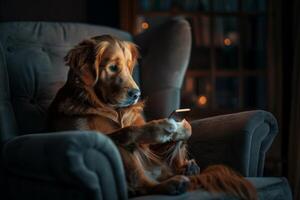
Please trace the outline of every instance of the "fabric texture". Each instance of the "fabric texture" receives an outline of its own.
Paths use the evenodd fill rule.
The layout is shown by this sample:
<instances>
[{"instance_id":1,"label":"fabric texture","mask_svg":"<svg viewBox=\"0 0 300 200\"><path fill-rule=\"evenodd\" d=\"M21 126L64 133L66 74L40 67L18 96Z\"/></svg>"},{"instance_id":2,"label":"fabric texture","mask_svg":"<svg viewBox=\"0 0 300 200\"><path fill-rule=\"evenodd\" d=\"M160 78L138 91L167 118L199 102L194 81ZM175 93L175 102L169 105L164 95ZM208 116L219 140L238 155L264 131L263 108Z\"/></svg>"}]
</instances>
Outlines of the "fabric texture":
<instances>
[{"instance_id":1,"label":"fabric texture","mask_svg":"<svg viewBox=\"0 0 300 200\"><path fill-rule=\"evenodd\" d=\"M175 18L162 25L144 32L134 37L134 42L141 48L141 75L143 94L147 101L145 110L146 116L148 120L167 117L175 109L179 108L180 98L180 91L189 60L191 48L191 28L188 22L182 18Z\"/></svg>"},{"instance_id":2,"label":"fabric texture","mask_svg":"<svg viewBox=\"0 0 300 200\"><path fill-rule=\"evenodd\" d=\"M277 121L272 114L261 110L257 110L213 117L194 121L191 123L193 132L190 142L190 151L199 163L201 167L205 167L209 165L222 163L231 166L245 176L255 177L256 176L263 176L263 171L265 155L276 135L278 131Z\"/></svg>"},{"instance_id":3,"label":"fabric texture","mask_svg":"<svg viewBox=\"0 0 300 200\"><path fill-rule=\"evenodd\" d=\"M30 197L39 186L39 182L49 182L51 189L58 182L60 186L65 185L73 186L80 189L90 199L127 199L127 189L123 167L121 159L117 149L111 140L103 134L95 132L72 131L70 132L61 132L45 134L25 135L8 142L5 146L3 152L4 167L8 169L8 173L12 174L13 179L9 178L7 183L9 188L26 188L26 190L16 192L12 189L8 195L14 199L21 199L21 197L29 197L25 199L31 199ZM46 194L36 193L34 199L43 199ZM28 183L34 187L28 187ZM60 196L56 192L55 195ZM57 192L64 192L60 190Z\"/></svg>"},{"instance_id":4,"label":"fabric texture","mask_svg":"<svg viewBox=\"0 0 300 200\"><path fill-rule=\"evenodd\" d=\"M5 52L0 42L0 123L0 144L1 150L5 140L6 140L17 135L17 125L12 105L10 100L11 98L9 86L8 75L7 65L6 63Z\"/></svg>"}]
</instances>

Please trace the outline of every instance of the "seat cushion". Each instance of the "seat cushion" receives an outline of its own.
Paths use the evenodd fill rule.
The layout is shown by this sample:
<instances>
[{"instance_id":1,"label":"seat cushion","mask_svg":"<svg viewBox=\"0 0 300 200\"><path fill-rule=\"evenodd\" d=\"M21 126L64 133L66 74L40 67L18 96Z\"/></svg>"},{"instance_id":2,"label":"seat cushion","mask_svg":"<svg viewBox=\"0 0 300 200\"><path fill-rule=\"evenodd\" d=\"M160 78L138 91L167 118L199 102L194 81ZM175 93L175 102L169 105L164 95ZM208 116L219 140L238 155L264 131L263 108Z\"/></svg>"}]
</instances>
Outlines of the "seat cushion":
<instances>
[{"instance_id":1,"label":"seat cushion","mask_svg":"<svg viewBox=\"0 0 300 200\"><path fill-rule=\"evenodd\" d=\"M255 186L257 188L259 196L259 199L270 200L292 200L292 195L287 180L284 178L248 178ZM198 190L196 191L188 192L181 195L176 196L158 195L153 195L143 196L135 198L130 199L133 200L156 200L154 199L161 200L200 200L198 199L205 200L226 200L237 199L230 196L222 194L212 194L202 190Z\"/></svg>"}]
</instances>

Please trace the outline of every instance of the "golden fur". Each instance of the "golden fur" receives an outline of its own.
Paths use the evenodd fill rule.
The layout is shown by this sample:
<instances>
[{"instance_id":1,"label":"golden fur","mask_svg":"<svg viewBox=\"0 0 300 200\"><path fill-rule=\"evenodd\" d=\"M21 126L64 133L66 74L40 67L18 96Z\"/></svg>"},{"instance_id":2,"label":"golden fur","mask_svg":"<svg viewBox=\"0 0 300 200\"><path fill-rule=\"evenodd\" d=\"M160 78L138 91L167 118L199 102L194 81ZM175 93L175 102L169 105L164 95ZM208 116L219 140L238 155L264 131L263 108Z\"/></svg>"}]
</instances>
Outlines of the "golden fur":
<instances>
[{"instance_id":1,"label":"golden fur","mask_svg":"<svg viewBox=\"0 0 300 200\"><path fill-rule=\"evenodd\" d=\"M138 57L138 50L133 43L122 41L109 35L105 35L85 40L70 50L65 58L66 63L70 68L66 84L60 89L50 107L48 121L50 130L95 130L108 135L118 147L124 164L129 191L131 195L156 194L179 194L186 191L202 188L211 192L224 192L242 199L256 199L256 192L254 187L245 179L232 170L224 166L212 166L200 173L199 168L195 161L188 159L186 148L186 140L191 136L191 125L186 121L178 122L168 119L155 120L145 123L142 114L144 103L137 100L136 96L129 95L132 90L138 91L138 87L131 76Z\"/></svg>"}]
</instances>

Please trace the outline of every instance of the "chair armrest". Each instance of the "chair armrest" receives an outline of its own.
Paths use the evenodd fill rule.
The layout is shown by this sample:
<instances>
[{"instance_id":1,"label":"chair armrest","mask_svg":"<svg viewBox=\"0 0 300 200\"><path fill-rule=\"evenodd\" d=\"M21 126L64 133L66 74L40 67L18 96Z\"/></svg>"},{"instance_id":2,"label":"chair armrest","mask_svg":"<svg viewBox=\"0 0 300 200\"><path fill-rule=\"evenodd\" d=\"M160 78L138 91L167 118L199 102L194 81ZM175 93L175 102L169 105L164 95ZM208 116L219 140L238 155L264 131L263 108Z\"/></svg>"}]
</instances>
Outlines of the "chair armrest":
<instances>
[{"instance_id":1,"label":"chair armrest","mask_svg":"<svg viewBox=\"0 0 300 200\"><path fill-rule=\"evenodd\" d=\"M183 18L178 17L170 20L159 26L144 32L134 37L134 41L140 48L142 58L140 62L141 66L140 68L141 76L141 86L143 90L143 95L147 98L146 115L148 120L167 117L173 110L179 107L180 97L180 90L189 60L191 49L191 29L189 23Z\"/></svg>"},{"instance_id":2,"label":"chair armrest","mask_svg":"<svg viewBox=\"0 0 300 200\"><path fill-rule=\"evenodd\" d=\"M278 131L277 121L271 113L260 110L256 110L254 111L250 111L212 117L191 122L193 133L190 139L190 151L202 167L205 167L212 164L225 164L233 168L241 173L245 176L262 176L263 174L265 155Z\"/></svg>"},{"instance_id":3,"label":"chair armrest","mask_svg":"<svg viewBox=\"0 0 300 200\"><path fill-rule=\"evenodd\" d=\"M20 136L12 140L5 144L3 152L3 159L5 170L9 173L27 179L32 179L43 182L51 182L56 181L69 185L77 186L83 189L89 193L90 199L127 199L127 191L125 177L122 163L119 152L116 147L110 139L104 135L96 132L86 131L70 131L68 132L62 132L43 134L36 134Z\"/></svg>"}]
</instances>

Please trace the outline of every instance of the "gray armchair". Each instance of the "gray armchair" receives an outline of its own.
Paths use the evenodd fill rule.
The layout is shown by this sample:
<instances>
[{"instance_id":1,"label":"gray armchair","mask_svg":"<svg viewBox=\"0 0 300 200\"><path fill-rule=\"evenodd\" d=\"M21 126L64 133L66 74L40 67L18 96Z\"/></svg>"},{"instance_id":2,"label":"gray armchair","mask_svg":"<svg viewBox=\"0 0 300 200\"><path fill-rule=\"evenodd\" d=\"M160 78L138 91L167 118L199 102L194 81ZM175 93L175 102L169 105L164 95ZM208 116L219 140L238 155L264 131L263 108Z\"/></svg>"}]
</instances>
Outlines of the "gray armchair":
<instances>
[{"instance_id":1,"label":"gray armchair","mask_svg":"<svg viewBox=\"0 0 300 200\"><path fill-rule=\"evenodd\" d=\"M180 89L190 54L191 42L190 27L185 20L177 18L170 21L157 28L134 37L127 33L112 28L74 23L20 22L0 23L0 138L2 155L0 159L1 181L1 199L48 199L96 199L128 199L124 172L119 153L111 140L104 135L90 131L75 131L55 133L46 133L45 125L47 109L56 92L66 79L67 69L64 65L63 58L67 51L82 39L103 34L111 34L126 40L132 40L139 45L142 56L139 67L134 72L135 79L141 86L144 96L148 98L147 106L145 115L147 119L166 117L172 110L179 107ZM252 111L220 116L204 119L192 122L193 134L190 140L190 151L202 168L211 164L224 163L237 170L244 175L255 177L250 179L257 188L262 199L292 199L291 194L287 181L283 178L267 178L263 177L264 156L277 132L277 124L272 114L264 111ZM204 191L199 190L176 196L145 196L134 198L143 200L149 199L231 199L223 194L212 195Z\"/></svg>"}]
</instances>

